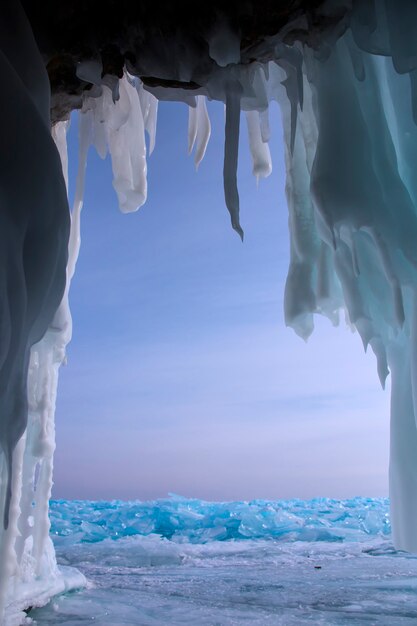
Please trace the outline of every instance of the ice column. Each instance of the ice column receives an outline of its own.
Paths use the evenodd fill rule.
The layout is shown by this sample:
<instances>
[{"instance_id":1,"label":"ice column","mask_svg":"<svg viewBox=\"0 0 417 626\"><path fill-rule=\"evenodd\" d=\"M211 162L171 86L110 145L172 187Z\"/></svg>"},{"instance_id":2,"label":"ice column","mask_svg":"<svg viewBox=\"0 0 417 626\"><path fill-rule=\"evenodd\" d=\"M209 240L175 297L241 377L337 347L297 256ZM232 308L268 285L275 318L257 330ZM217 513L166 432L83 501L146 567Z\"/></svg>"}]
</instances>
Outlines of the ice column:
<instances>
[{"instance_id":1,"label":"ice column","mask_svg":"<svg viewBox=\"0 0 417 626\"><path fill-rule=\"evenodd\" d=\"M344 305L350 323L357 329L365 348L370 346L376 355L378 374L383 387L390 369L392 376L390 487L394 543L399 548L417 552L417 359L416 355L417 335L417 216L415 184L412 168L417 142L417 133L413 115L412 82L396 71L392 60L373 55L360 49L349 31L328 51L325 60L309 50L304 50L304 106L299 108L295 139L290 141L291 108L286 100L278 95L283 110L287 165L287 191L290 216L291 260L285 295L286 321L305 339L313 331L313 313L323 313L336 322L338 309Z\"/></svg>"},{"instance_id":2,"label":"ice column","mask_svg":"<svg viewBox=\"0 0 417 626\"><path fill-rule=\"evenodd\" d=\"M44 603L54 594L82 582L83 577L73 572L58 569L49 535L48 505L51 483L52 458L54 446L53 414L55 401L57 368L63 357L61 327L54 316L65 289L65 271L68 253L69 212L60 157L51 136L49 118L49 81L30 29L18 3L6 1L0 10L0 71L5 88L1 99L0 131L5 149L1 155L0 180L2 192L0 263L0 499L0 622L10 625L23 622L22 609Z\"/></svg>"}]
</instances>

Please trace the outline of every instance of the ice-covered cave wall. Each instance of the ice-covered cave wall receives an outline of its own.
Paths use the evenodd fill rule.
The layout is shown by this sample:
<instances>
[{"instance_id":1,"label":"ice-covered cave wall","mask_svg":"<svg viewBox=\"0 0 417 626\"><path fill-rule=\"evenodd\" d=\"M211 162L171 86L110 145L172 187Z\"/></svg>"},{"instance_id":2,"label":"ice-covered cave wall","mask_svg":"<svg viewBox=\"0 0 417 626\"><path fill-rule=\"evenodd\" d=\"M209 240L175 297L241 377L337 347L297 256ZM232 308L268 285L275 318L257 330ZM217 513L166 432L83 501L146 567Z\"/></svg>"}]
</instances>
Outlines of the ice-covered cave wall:
<instances>
[{"instance_id":1,"label":"ice-covered cave wall","mask_svg":"<svg viewBox=\"0 0 417 626\"><path fill-rule=\"evenodd\" d=\"M70 225L66 188L60 156L51 135L50 114L50 87L44 64L26 17L18 3L7 0L1 6L0 33L0 72L4 85L0 101L0 134L2 145L0 160L0 252L1 258L0 283L0 624L22 624L22 609L34 604L46 602L51 595L84 581L77 572L68 570L66 579L58 569L49 532L48 504L52 483L52 463L54 448L54 410L58 367L65 354L64 347L71 333L70 319L66 308L68 244Z\"/></svg>"},{"instance_id":2,"label":"ice-covered cave wall","mask_svg":"<svg viewBox=\"0 0 417 626\"><path fill-rule=\"evenodd\" d=\"M78 252L83 180L87 147L93 143L101 157L110 152L118 201L123 212L137 209L146 200L146 131L154 145L158 99L182 100L189 105L189 149L195 148L196 164L203 158L210 132L206 98L225 102L224 189L233 228L243 237L239 216L239 199L236 174L241 110L246 118L255 175L261 177L271 174L268 118L270 101L277 100L281 108L285 140L291 257L285 295L285 321L304 339L313 331L315 314L324 314L337 324L341 309L375 355L382 387L389 372L392 377L390 489L394 541L398 547L417 552L417 180L414 174L417 152L417 5L411 0L331 1L320 3L321 18L300 9L274 32L251 38L240 24L221 12L192 46L181 29L156 43L138 24L128 32L128 54L121 45L108 49L81 46L83 54L48 55L48 68L58 83L52 110L56 120L64 118L72 107L80 107L80 163L75 204L72 213L67 273L68 208L58 152L50 136L48 86L42 61L24 16L11 0L1 9L1 70L8 97L3 94L0 121L6 150L1 156L2 232L0 391L0 506L5 521L0 531L0 611L6 606L10 624L20 609L81 580L57 569L48 535L48 502L52 481L53 427L57 374L71 331L67 292ZM65 171L65 121L52 129ZM68 83L68 66L75 70Z\"/></svg>"}]
</instances>

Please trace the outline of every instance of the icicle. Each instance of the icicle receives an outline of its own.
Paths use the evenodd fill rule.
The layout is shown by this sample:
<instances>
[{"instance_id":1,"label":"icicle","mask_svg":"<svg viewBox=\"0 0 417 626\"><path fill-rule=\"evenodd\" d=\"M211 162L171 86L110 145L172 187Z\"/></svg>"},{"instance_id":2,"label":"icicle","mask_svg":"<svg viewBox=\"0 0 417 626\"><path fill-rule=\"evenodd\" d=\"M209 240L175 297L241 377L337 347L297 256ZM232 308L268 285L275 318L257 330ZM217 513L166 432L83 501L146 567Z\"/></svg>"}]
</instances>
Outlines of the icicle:
<instances>
[{"instance_id":1,"label":"icicle","mask_svg":"<svg viewBox=\"0 0 417 626\"><path fill-rule=\"evenodd\" d=\"M79 254L81 240L80 231L80 220L83 203L88 150L91 143L92 135L92 115L89 110L88 112L79 114L79 145L78 168L75 193L73 207L71 214L71 225L69 245L69 252L67 270L67 285L68 289L74 274Z\"/></svg>"},{"instance_id":2,"label":"icicle","mask_svg":"<svg viewBox=\"0 0 417 626\"><path fill-rule=\"evenodd\" d=\"M333 325L338 325L339 321L339 309L341 306L341 300L340 287L334 274L334 268L332 258L332 252L329 246L322 241L320 245L320 252L318 261L317 272L316 303L318 311L330 319Z\"/></svg>"},{"instance_id":3,"label":"icicle","mask_svg":"<svg viewBox=\"0 0 417 626\"><path fill-rule=\"evenodd\" d=\"M194 158L196 169L197 170L200 163L204 157L210 136L211 132L211 126L206 104L206 97L200 95L196 97L196 107L189 106L189 112L188 135L188 153L191 154L195 144L196 146L195 156Z\"/></svg>"},{"instance_id":4,"label":"icicle","mask_svg":"<svg viewBox=\"0 0 417 626\"><path fill-rule=\"evenodd\" d=\"M225 145L224 154L224 167L223 172L224 182L225 202L230 214L233 229L237 232L243 241L243 231L240 225L239 218L239 197L237 183L238 150L239 140L240 114L240 95L229 89L226 99Z\"/></svg>"},{"instance_id":5,"label":"icicle","mask_svg":"<svg viewBox=\"0 0 417 626\"><path fill-rule=\"evenodd\" d=\"M302 67L302 56L300 52L297 48L293 48L283 45L277 46L277 53L279 57L277 63L285 70L286 76L282 83L285 88L288 100L289 100L291 109L290 126L291 130L290 139L290 152L292 153L294 149L295 137L297 125L297 108L300 104L300 110L303 110L304 90Z\"/></svg>"},{"instance_id":6,"label":"icicle","mask_svg":"<svg viewBox=\"0 0 417 626\"><path fill-rule=\"evenodd\" d=\"M295 87L294 82L294 76L288 75L286 79L282 83L286 89L291 105L291 119L290 126L291 130L290 141L290 152L292 153L294 149L296 129L297 127L297 107L298 101L296 97Z\"/></svg>"},{"instance_id":7,"label":"icicle","mask_svg":"<svg viewBox=\"0 0 417 626\"><path fill-rule=\"evenodd\" d=\"M113 183L118 198L120 210L125 213L135 211L146 201L147 193L147 171L144 114L144 109L150 136L150 148L154 146L155 136L157 107L151 94L145 94L140 86L126 75L120 81L119 92L120 98L115 104L108 88L104 86L101 97L86 97L81 114L89 119L89 136L87 143L92 142L103 159L108 149L110 153L114 178Z\"/></svg>"},{"instance_id":8,"label":"icicle","mask_svg":"<svg viewBox=\"0 0 417 626\"><path fill-rule=\"evenodd\" d=\"M189 111L188 134L188 154L191 154L196 140L198 124L197 123L197 109L195 105L195 107L189 106Z\"/></svg>"},{"instance_id":9,"label":"icicle","mask_svg":"<svg viewBox=\"0 0 417 626\"><path fill-rule=\"evenodd\" d=\"M89 98L84 103L80 114L87 113L88 109L92 111L92 142L99 156L103 159L106 157L108 150L107 142L108 128L107 130L108 120L111 116L111 109L114 105L111 99L110 93L108 89L103 89L101 97L95 98Z\"/></svg>"},{"instance_id":10,"label":"icicle","mask_svg":"<svg viewBox=\"0 0 417 626\"><path fill-rule=\"evenodd\" d=\"M147 194L147 182L146 145L144 135L144 125L142 112L138 95L136 90L125 77L120 82L120 99L113 111L113 115L108 124L108 142L112 163L114 179L113 184L117 194L120 208L122 212L130 212L135 211L145 202Z\"/></svg>"},{"instance_id":11,"label":"icicle","mask_svg":"<svg viewBox=\"0 0 417 626\"><path fill-rule=\"evenodd\" d=\"M68 190L68 162L67 143L66 138L68 130L70 125L70 120L66 121L60 122L54 125L51 132L55 143L58 149L62 165L62 169L64 177L66 187Z\"/></svg>"},{"instance_id":12,"label":"icicle","mask_svg":"<svg viewBox=\"0 0 417 626\"><path fill-rule=\"evenodd\" d=\"M195 156L195 164L197 169L205 154L211 132L211 126L206 104L206 97L200 95L196 97L197 105L196 109L197 123L196 149Z\"/></svg>"},{"instance_id":13,"label":"icicle","mask_svg":"<svg viewBox=\"0 0 417 626\"><path fill-rule=\"evenodd\" d=\"M144 89L142 81L136 78L136 88L139 96L145 129L149 137L149 155L151 155L155 147L158 101L156 97Z\"/></svg>"},{"instance_id":14,"label":"icicle","mask_svg":"<svg viewBox=\"0 0 417 626\"><path fill-rule=\"evenodd\" d=\"M267 108L259 113L260 121L260 125L262 141L266 143L268 143L270 139L269 115L269 108Z\"/></svg>"},{"instance_id":15,"label":"icicle","mask_svg":"<svg viewBox=\"0 0 417 626\"><path fill-rule=\"evenodd\" d=\"M302 133L298 133L294 138L291 131L292 105L283 99L282 111L284 124L285 154L287 172L286 191L289 213L290 241L290 264L285 289L284 308L286 324L292 327L298 335L307 340L314 328L313 313L320 307L315 294L316 286L314 279L315 266L319 259L320 241L316 228L314 209L310 195L308 160L307 150ZM332 307L328 303L325 310L332 309L332 321L335 317L334 311L338 306L338 302ZM313 113L307 106L301 114L302 118ZM277 78L282 86L282 75L284 71L280 68L276 68L280 73ZM294 146L290 145L294 139ZM305 125L310 123L307 119Z\"/></svg>"},{"instance_id":16,"label":"icicle","mask_svg":"<svg viewBox=\"0 0 417 626\"><path fill-rule=\"evenodd\" d=\"M299 104L301 112L303 110L304 94L303 56L301 48L297 47L297 44L291 46L280 44L276 48L277 60L278 64L282 66L285 70L288 81L285 85L287 91L287 95L292 105L295 104Z\"/></svg>"},{"instance_id":17,"label":"icicle","mask_svg":"<svg viewBox=\"0 0 417 626\"><path fill-rule=\"evenodd\" d=\"M149 111L147 117L146 116L145 128L148 133L150 142L149 143L149 154L151 155L155 147L156 138L157 118L158 104L158 100L150 94L150 102Z\"/></svg>"},{"instance_id":18,"label":"icicle","mask_svg":"<svg viewBox=\"0 0 417 626\"><path fill-rule=\"evenodd\" d=\"M248 130L249 142L253 165L253 174L257 179L267 177L271 174L272 168L271 158L268 144L263 142L260 123L260 117L258 111L246 111L246 118Z\"/></svg>"},{"instance_id":19,"label":"icicle","mask_svg":"<svg viewBox=\"0 0 417 626\"><path fill-rule=\"evenodd\" d=\"M389 374L387 359L386 349L383 341L380 336L374 336L368 341L376 357L377 361L377 370L378 376L381 386L383 390L385 389L386 379Z\"/></svg>"}]
</instances>

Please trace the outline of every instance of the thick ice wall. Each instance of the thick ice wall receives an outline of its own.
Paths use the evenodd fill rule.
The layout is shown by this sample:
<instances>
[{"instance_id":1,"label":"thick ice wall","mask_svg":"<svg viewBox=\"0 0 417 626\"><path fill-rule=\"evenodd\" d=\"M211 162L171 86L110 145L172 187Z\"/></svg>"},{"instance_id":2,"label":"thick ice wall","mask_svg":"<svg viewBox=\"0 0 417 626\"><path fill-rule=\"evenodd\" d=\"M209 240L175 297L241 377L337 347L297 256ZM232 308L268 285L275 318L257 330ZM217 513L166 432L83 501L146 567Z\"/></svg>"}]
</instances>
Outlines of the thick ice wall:
<instances>
[{"instance_id":1,"label":"thick ice wall","mask_svg":"<svg viewBox=\"0 0 417 626\"><path fill-rule=\"evenodd\" d=\"M2 37L2 48L0 59L3 81L8 87L1 100L0 128L3 144L9 148L2 155L1 180L2 196L1 229L3 240L1 247L2 289L1 313L2 323L2 335L0 359L1 406L0 413L0 443L4 456L9 477L13 451L26 426L27 414L26 382L30 347L43 336L61 299L64 289L69 219L66 193L59 156L50 134L48 84L43 65L30 31L18 10L5 6L0 28L8 33L14 33L15 37ZM20 75L22 47L24 56L33 59L32 72L28 74L27 69ZM8 491L4 508L4 526L8 521ZM31 93L31 85L37 85Z\"/></svg>"},{"instance_id":2,"label":"thick ice wall","mask_svg":"<svg viewBox=\"0 0 417 626\"><path fill-rule=\"evenodd\" d=\"M28 432L28 373L31 346L44 337L65 290L69 226L69 215L65 184L59 154L51 137L49 117L50 98L48 77L27 21L18 4L10 0L2 4L0 11L0 71L4 87L0 101L0 131L3 149L0 159L1 212L0 217L0 497L1 526L0 531L0 622L5 604L16 603L22 608L33 598L22 599L26 592L19 584L46 573L49 578L48 585L52 589L51 579L56 570L52 547L45 524L36 524L30 533L25 533L21 511L25 498L29 499L25 522L32 515L45 518L45 502L33 508L35 466L52 454L50 437L37 424ZM25 459L29 453L35 458L32 476L25 471ZM48 410L44 386L37 390L44 413ZM30 553L33 547L36 566L30 567ZM37 593L42 596L42 585L38 584ZM26 479L32 484L23 486L22 499L22 483ZM40 487L45 483L40 476L38 483ZM40 466L40 474L46 470ZM29 544L24 542L30 536Z\"/></svg>"},{"instance_id":3,"label":"thick ice wall","mask_svg":"<svg viewBox=\"0 0 417 626\"><path fill-rule=\"evenodd\" d=\"M389 369L392 374L390 482L393 536L397 548L417 551L417 498L416 361L417 211L415 201L415 184L410 160L415 150L416 130L412 112L413 86L395 70L395 60L381 58L361 51L349 32L332 47L325 61L308 50L305 55L304 108L300 111L297 132L304 135L304 142L296 138L292 153L287 129L288 196L290 212L291 262L286 292L287 322L305 338L312 331L312 313L323 312L331 317L343 301L350 323L359 331L365 350L370 345L376 356L379 377L383 386ZM307 156L306 125L310 129L318 128L314 159L310 169ZM326 299L329 311L322 306L320 295L324 276L334 284ZM289 127L288 105L283 104L284 122ZM321 263L324 257L326 261L325 275ZM309 92L313 107L308 110Z\"/></svg>"}]
</instances>

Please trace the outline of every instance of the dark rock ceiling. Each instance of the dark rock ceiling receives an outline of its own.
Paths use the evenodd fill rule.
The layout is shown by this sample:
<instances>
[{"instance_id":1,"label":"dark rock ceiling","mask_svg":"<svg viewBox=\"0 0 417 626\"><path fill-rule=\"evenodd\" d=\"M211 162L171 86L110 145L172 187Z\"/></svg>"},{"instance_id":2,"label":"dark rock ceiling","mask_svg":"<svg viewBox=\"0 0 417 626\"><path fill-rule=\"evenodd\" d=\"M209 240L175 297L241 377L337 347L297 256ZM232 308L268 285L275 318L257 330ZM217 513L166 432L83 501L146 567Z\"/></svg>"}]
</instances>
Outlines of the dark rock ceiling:
<instances>
[{"instance_id":1,"label":"dark rock ceiling","mask_svg":"<svg viewBox=\"0 0 417 626\"><path fill-rule=\"evenodd\" d=\"M68 117L70 110L81 106L83 92L92 88L91 83L81 80L76 75L77 64L86 60L99 60L102 65L102 75L121 77L125 65L131 74L139 76L147 86L180 87L187 89L199 89L217 64L209 55L208 40L219 23L226 23L229 29L240 38L241 64L272 60L277 40L287 45L299 41L314 48L318 47L323 35L336 30L347 10L340 6L330 10L324 0L214 0L210 2L183 0L138 0L134 2L127 0L78 0L66 1L46 0L23 0L23 4L46 64L51 84L52 102L52 122ZM179 67L189 62L191 57L193 64L186 81L179 74Z\"/></svg>"}]
</instances>

